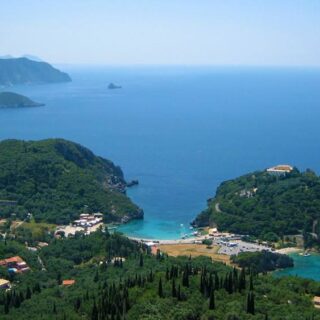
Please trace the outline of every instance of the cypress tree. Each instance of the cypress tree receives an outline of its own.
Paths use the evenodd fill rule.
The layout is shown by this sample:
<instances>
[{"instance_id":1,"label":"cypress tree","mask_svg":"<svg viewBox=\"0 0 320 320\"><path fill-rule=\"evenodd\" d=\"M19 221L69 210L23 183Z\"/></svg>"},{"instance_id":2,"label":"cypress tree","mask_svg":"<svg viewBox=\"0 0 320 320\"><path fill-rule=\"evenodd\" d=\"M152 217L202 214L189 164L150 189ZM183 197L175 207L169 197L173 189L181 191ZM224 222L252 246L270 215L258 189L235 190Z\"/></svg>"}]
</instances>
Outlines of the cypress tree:
<instances>
[{"instance_id":1,"label":"cypress tree","mask_svg":"<svg viewBox=\"0 0 320 320\"><path fill-rule=\"evenodd\" d=\"M9 304L7 300L7 298L4 305L4 313L7 314L9 313Z\"/></svg>"},{"instance_id":2,"label":"cypress tree","mask_svg":"<svg viewBox=\"0 0 320 320\"><path fill-rule=\"evenodd\" d=\"M214 310L215 308L215 301L214 290L212 289L210 293L209 304L209 308L210 310Z\"/></svg>"},{"instance_id":3,"label":"cypress tree","mask_svg":"<svg viewBox=\"0 0 320 320\"><path fill-rule=\"evenodd\" d=\"M91 314L91 320L98 320L98 311L95 300L94 303Z\"/></svg>"},{"instance_id":4,"label":"cypress tree","mask_svg":"<svg viewBox=\"0 0 320 320\"><path fill-rule=\"evenodd\" d=\"M99 277L98 268L95 273L94 280L93 278L94 282L98 282L99 281Z\"/></svg>"},{"instance_id":5,"label":"cypress tree","mask_svg":"<svg viewBox=\"0 0 320 320\"><path fill-rule=\"evenodd\" d=\"M143 267L144 263L143 258L143 256L141 252L140 257L139 266L142 267Z\"/></svg>"},{"instance_id":6,"label":"cypress tree","mask_svg":"<svg viewBox=\"0 0 320 320\"><path fill-rule=\"evenodd\" d=\"M249 290L252 291L253 291L254 287L253 289L253 277L251 273L250 276L250 281Z\"/></svg>"},{"instance_id":7,"label":"cypress tree","mask_svg":"<svg viewBox=\"0 0 320 320\"><path fill-rule=\"evenodd\" d=\"M175 282L175 278L173 278L172 281L172 297L176 297L177 295Z\"/></svg>"},{"instance_id":8,"label":"cypress tree","mask_svg":"<svg viewBox=\"0 0 320 320\"><path fill-rule=\"evenodd\" d=\"M162 281L161 276L159 280L158 290L158 294L161 299L163 296L163 292Z\"/></svg>"},{"instance_id":9,"label":"cypress tree","mask_svg":"<svg viewBox=\"0 0 320 320\"><path fill-rule=\"evenodd\" d=\"M75 302L75 311L76 309L77 313L81 305L81 301L80 298L77 298Z\"/></svg>"},{"instance_id":10,"label":"cypress tree","mask_svg":"<svg viewBox=\"0 0 320 320\"><path fill-rule=\"evenodd\" d=\"M255 309L254 294L250 291L247 296L247 313L249 313L253 315L255 314Z\"/></svg>"},{"instance_id":11,"label":"cypress tree","mask_svg":"<svg viewBox=\"0 0 320 320\"><path fill-rule=\"evenodd\" d=\"M30 287L28 285L26 292L26 299L30 299L32 294L31 291Z\"/></svg>"},{"instance_id":12,"label":"cypress tree","mask_svg":"<svg viewBox=\"0 0 320 320\"><path fill-rule=\"evenodd\" d=\"M168 281L170 278L169 274L169 270L167 266L166 271L166 280Z\"/></svg>"},{"instance_id":13,"label":"cypress tree","mask_svg":"<svg viewBox=\"0 0 320 320\"><path fill-rule=\"evenodd\" d=\"M53 313L56 314L57 313L55 301L53 304Z\"/></svg>"},{"instance_id":14,"label":"cypress tree","mask_svg":"<svg viewBox=\"0 0 320 320\"><path fill-rule=\"evenodd\" d=\"M241 269L241 271L239 279L239 292L241 292L241 291L246 289L246 282L245 273L245 269L243 269L245 268Z\"/></svg>"},{"instance_id":15,"label":"cypress tree","mask_svg":"<svg viewBox=\"0 0 320 320\"><path fill-rule=\"evenodd\" d=\"M181 299L181 288L179 283L177 293L177 298L179 302Z\"/></svg>"}]
</instances>

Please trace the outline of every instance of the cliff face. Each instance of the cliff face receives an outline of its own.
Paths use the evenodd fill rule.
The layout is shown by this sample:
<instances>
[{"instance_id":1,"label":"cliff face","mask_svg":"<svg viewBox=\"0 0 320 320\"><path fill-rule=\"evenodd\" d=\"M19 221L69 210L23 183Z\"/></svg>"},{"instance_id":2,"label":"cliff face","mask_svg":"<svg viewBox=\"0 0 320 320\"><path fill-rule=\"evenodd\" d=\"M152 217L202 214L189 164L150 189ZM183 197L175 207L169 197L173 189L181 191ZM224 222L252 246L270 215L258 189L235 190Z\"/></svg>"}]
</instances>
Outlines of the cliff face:
<instances>
[{"instance_id":1,"label":"cliff face","mask_svg":"<svg viewBox=\"0 0 320 320\"><path fill-rule=\"evenodd\" d=\"M0 143L0 165L1 169L0 176L0 200L6 200L17 201L15 211L22 216L28 212L32 213L36 220L63 224L68 223L79 215L84 210L91 212L103 212L106 221L126 222L132 219L143 218L143 211L133 203L125 194L126 183L121 169L108 160L94 155L90 150L76 143L60 139L47 139L49 140L35 141L5 140ZM12 208L2 207L1 214L12 213Z\"/></svg>"},{"instance_id":2,"label":"cliff face","mask_svg":"<svg viewBox=\"0 0 320 320\"><path fill-rule=\"evenodd\" d=\"M0 85L32 84L52 83L65 82L70 82L71 80L70 76L66 73L62 72L48 64L48 63L30 60L26 58L13 58L11 59L0 59Z\"/></svg>"}]
</instances>

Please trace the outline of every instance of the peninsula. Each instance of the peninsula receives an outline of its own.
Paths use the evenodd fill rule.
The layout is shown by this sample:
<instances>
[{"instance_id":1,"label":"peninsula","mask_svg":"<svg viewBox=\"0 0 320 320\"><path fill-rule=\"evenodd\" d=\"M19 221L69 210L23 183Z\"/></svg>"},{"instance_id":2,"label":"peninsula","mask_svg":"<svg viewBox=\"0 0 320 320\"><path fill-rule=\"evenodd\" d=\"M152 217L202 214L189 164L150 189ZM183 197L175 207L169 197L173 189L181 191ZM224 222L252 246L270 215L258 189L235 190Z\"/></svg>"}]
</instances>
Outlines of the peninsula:
<instances>
[{"instance_id":1,"label":"peninsula","mask_svg":"<svg viewBox=\"0 0 320 320\"><path fill-rule=\"evenodd\" d=\"M22 95L11 92L0 92L0 108L18 108L35 107L44 106L44 104L35 102L28 98Z\"/></svg>"},{"instance_id":2,"label":"peninsula","mask_svg":"<svg viewBox=\"0 0 320 320\"><path fill-rule=\"evenodd\" d=\"M286 238L294 242L303 237L306 246L319 246L320 225L319 221L320 217L320 177L310 170L301 172L296 168L286 165L281 165L261 171L257 171L223 183L218 188L215 197L208 201L208 208L198 215L193 222L194 226L215 226L221 231L227 231L239 234L252 236L265 241L276 242L281 239Z\"/></svg>"},{"instance_id":3,"label":"peninsula","mask_svg":"<svg viewBox=\"0 0 320 320\"><path fill-rule=\"evenodd\" d=\"M52 83L67 82L71 81L70 76L66 73L60 71L49 64L45 62L34 61L24 57L22 58L14 58L0 59L0 85L4 86L8 86L20 84L37 84Z\"/></svg>"},{"instance_id":4,"label":"peninsula","mask_svg":"<svg viewBox=\"0 0 320 320\"><path fill-rule=\"evenodd\" d=\"M1 217L8 217L14 212L17 217L22 219L30 212L36 221L57 224L67 224L78 217L83 211L94 212L101 212L105 222L126 222L132 219L143 219L143 211L133 203L126 195L126 183L122 170L110 161L95 155L88 149L76 143L60 139L47 139L49 140L35 141L7 140L0 142L0 195Z\"/></svg>"}]
</instances>

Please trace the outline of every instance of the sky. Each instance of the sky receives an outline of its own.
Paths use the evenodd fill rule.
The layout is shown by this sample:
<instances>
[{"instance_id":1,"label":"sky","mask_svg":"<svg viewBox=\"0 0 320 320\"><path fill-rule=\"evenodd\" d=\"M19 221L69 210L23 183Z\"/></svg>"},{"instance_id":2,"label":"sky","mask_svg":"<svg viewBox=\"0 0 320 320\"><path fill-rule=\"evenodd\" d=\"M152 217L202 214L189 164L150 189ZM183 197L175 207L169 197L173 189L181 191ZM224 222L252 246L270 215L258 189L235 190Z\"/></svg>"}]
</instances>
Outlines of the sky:
<instances>
[{"instance_id":1,"label":"sky","mask_svg":"<svg viewBox=\"0 0 320 320\"><path fill-rule=\"evenodd\" d=\"M156 0L5 0L0 0L0 56L10 54L15 56L31 54L53 63L123 65L149 64L154 65L248 65L275 66L320 66L320 0Z\"/></svg>"}]
</instances>

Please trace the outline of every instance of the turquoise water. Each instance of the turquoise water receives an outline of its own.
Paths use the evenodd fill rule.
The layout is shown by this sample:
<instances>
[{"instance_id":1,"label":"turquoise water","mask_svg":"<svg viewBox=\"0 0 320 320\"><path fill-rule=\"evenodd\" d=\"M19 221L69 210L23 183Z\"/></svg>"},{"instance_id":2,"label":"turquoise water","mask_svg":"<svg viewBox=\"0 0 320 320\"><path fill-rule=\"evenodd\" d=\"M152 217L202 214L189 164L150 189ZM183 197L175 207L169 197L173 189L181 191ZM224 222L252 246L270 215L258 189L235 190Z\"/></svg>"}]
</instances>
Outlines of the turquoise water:
<instances>
[{"instance_id":1,"label":"turquoise water","mask_svg":"<svg viewBox=\"0 0 320 320\"><path fill-rule=\"evenodd\" d=\"M43 108L0 110L0 138L38 139L52 137L61 137L81 143L100 155L111 159L122 167L127 179L139 179L140 185L129 190L128 195L145 210L145 219L121 227L122 231L134 236L164 239L178 238L189 229L189 223L206 205L206 200L214 195L216 187L223 181L251 171L282 163L289 163L304 169L310 167L320 172L320 125L320 69L204 68L162 67L127 67L119 68L97 67L77 67L63 66L64 70L71 74L73 83L32 86L19 86L12 89L47 105ZM123 85L122 90L107 90L109 82Z\"/></svg>"},{"instance_id":2,"label":"turquoise water","mask_svg":"<svg viewBox=\"0 0 320 320\"><path fill-rule=\"evenodd\" d=\"M279 276L285 276L289 275L298 276L315 280L320 281L320 272L319 274L320 266L320 255L318 254L312 254L311 256L305 257L298 254L291 254L293 255L289 255L294 259L294 267L274 272L274 275Z\"/></svg>"}]
</instances>

